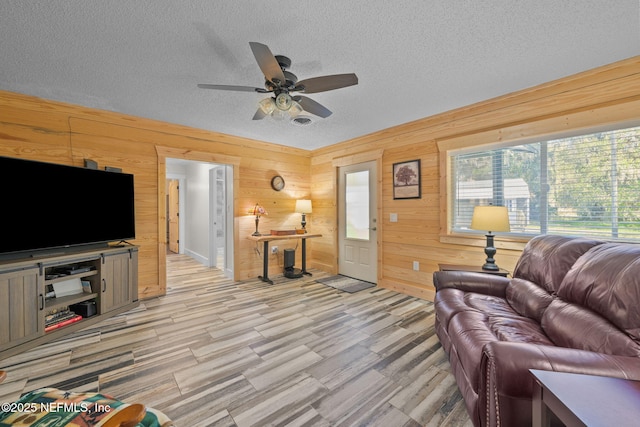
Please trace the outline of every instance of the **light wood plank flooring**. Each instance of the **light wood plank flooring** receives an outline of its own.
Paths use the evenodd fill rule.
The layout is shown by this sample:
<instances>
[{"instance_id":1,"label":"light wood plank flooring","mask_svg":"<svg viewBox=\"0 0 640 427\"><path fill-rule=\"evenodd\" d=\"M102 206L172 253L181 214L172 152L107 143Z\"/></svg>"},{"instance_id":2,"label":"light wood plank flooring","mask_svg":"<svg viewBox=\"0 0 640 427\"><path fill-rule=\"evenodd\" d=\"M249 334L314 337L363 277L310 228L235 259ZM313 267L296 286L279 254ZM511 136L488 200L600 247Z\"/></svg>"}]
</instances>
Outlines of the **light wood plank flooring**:
<instances>
[{"instance_id":1,"label":"light wood plank flooring","mask_svg":"<svg viewBox=\"0 0 640 427\"><path fill-rule=\"evenodd\" d=\"M137 401L164 411L179 426L385 426L472 426L446 359L434 332L433 304L379 287L349 294L315 282L314 278L325 277L326 273L311 270L315 276L292 280L275 276L273 286L257 280L234 282L225 278L219 270L205 268L186 256L168 255L168 291L166 296L143 301L139 308L107 320L65 338L1 361L0 367L8 372L8 378L0 387L0 402L15 400L22 392L45 386L81 391L100 391L130 402Z\"/></svg>"}]
</instances>

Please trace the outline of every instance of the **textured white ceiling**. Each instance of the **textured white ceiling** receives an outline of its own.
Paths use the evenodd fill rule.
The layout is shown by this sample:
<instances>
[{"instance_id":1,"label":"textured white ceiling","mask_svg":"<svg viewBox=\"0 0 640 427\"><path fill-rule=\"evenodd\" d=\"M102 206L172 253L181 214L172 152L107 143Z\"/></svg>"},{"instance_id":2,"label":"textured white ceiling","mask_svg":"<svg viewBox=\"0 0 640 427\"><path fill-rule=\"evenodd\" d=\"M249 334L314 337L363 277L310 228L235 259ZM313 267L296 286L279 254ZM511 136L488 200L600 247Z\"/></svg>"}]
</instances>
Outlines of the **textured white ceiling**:
<instances>
[{"instance_id":1,"label":"textured white ceiling","mask_svg":"<svg viewBox=\"0 0 640 427\"><path fill-rule=\"evenodd\" d=\"M269 2L253 0L132 0L0 0L0 89L306 149L314 149L528 87L640 54L640 0L396 0L308 0ZM264 79L248 45L251 40L267 44L274 54L287 55L293 63L290 69L300 80L321 75L354 72L359 78L359 85L333 91L306 95L333 111L333 115L303 127L267 118L261 121L251 120L264 94L197 89L196 83L262 86Z\"/></svg>"}]
</instances>

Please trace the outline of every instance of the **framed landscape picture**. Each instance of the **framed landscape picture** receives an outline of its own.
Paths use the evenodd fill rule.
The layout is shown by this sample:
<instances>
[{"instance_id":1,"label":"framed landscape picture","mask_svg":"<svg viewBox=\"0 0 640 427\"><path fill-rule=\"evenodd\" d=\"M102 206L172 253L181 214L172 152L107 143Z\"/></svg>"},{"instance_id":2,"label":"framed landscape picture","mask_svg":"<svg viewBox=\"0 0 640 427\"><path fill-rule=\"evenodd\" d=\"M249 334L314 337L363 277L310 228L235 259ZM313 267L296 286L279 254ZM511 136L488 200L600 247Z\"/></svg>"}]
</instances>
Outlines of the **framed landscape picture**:
<instances>
[{"instance_id":1,"label":"framed landscape picture","mask_svg":"<svg viewBox=\"0 0 640 427\"><path fill-rule=\"evenodd\" d=\"M394 199L406 199L421 198L421 192L420 159L416 160L408 161L393 164L393 195Z\"/></svg>"}]
</instances>

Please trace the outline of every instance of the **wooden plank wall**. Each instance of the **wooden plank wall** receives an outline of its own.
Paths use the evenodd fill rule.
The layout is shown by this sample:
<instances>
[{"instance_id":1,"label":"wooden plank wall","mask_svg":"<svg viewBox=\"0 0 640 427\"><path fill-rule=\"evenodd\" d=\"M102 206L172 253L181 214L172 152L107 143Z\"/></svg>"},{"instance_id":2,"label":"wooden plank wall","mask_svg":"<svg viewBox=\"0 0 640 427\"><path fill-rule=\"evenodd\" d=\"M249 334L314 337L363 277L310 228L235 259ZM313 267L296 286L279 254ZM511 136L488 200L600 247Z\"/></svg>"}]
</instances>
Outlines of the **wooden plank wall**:
<instances>
[{"instance_id":1,"label":"wooden plank wall","mask_svg":"<svg viewBox=\"0 0 640 427\"><path fill-rule=\"evenodd\" d=\"M635 57L556 81L378 132L318 150L308 151L145 119L0 91L0 155L82 166L84 157L96 160L100 166L116 166L136 176L136 222L138 233L135 243L140 246L140 298L164 294L164 268L162 252L166 238L160 231L164 213L158 197L161 193L162 153L175 153L175 157L198 160L205 158L239 159L234 181L234 236L235 280L254 277L261 273L261 258L255 244L246 238L254 229L254 219L245 213L258 201L270 214L261 220L260 231L299 227L300 215L293 213L296 198L312 198L313 213L307 216L308 229L324 236L309 242L309 266L337 274L337 203L336 174L338 166L377 159L381 169L379 176L381 197L378 217L379 285L428 299L434 296L431 276L438 263L482 263L484 239L467 239L449 235L443 217L446 210L446 190L444 186L444 150L453 147L512 140L640 118L640 57ZM421 159L422 195L421 199L393 200L391 169L394 162ZM498 264L512 270L524 241L498 241ZM282 192L272 191L269 183L274 174L283 175L287 185ZM282 254L270 256L270 275L282 271ZM389 223L389 213L398 213L399 222ZM295 241L278 243L281 248L295 246ZM420 271L412 271L413 260L420 261ZM46 195L34 195L46 206Z\"/></svg>"},{"instance_id":2,"label":"wooden plank wall","mask_svg":"<svg viewBox=\"0 0 640 427\"><path fill-rule=\"evenodd\" d=\"M261 220L260 231L267 232L271 229L290 229L300 226L300 215L294 213L295 198L310 198L310 152L292 148L150 120L45 100L13 93L0 91L0 155L83 167L85 157L97 161L100 167L113 166L135 175L136 209L136 239L132 242L140 246L139 259L139 291L141 299L165 294L164 262L162 258L166 237L160 231L159 221L164 220L164 210L159 203L161 163L158 152L174 154L176 158L205 160L209 154L212 159L239 159L239 165L234 184L234 238L235 280L257 277L262 271L262 258L256 252L256 244L245 238L255 230L254 218L246 213L257 202L265 206L269 214ZM60 195L34 195L34 200L42 206L43 212L59 201ZM274 174L281 174L286 181L286 188L279 193L271 189L270 180ZM274 274L282 272L282 254L270 256L270 273ZM296 240L278 243L282 248L295 246ZM97 194L95 209L100 207L100 199ZM314 246L310 243L310 256Z\"/></svg>"},{"instance_id":3,"label":"wooden plank wall","mask_svg":"<svg viewBox=\"0 0 640 427\"><path fill-rule=\"evenodd\" d=\"M639 56L528 89L378 132L314 151L311 162L312 196L314 203L314 216L322 219L315 223L315 231L330 237L314 247L314 262L325 270L337 272L336 197L335 179L337 159L354 158L376 150L382 150L382 197L379 208L382 217L378 219L378 247L382 254L378 271L379 285L431 300L434 294L432 275L439 263L470 264L481 265L484 259L484 238L472 239L450 235L447 230L446 213L445 159L447 149L521 139L640 119L640 60ZM422 195L421 199L393 200L391 169L394 162L421 159ZM505 239L496 239L498 265L512 271L525 242ZM398 223L389 222L389 213L398 213ZM420 261L420 271L412 271L413 260Z\"/></svg>"}]
</instances>

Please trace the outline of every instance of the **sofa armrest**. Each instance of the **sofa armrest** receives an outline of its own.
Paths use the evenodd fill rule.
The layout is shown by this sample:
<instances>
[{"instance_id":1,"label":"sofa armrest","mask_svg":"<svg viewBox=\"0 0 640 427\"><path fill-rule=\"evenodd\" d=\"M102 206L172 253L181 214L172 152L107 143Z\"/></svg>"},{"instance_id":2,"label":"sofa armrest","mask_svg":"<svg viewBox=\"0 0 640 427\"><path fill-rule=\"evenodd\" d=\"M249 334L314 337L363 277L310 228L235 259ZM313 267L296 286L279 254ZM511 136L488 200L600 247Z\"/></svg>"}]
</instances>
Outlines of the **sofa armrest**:
<instances>
[{"instance_id":1,"label":"sofa armrest","mask_svg":"<svg viewBox=\"0 0 640 427\"><path fill-rule=\"evenodd\" d=\"M458 289L467 292L473 292L500 297L504 298L506 295L506 288L511 279L501 276L476 272L456 271L435 271L433 274L433 280L436 291L443 289L450 288Z\"/></svg>"},{"instance_id":2,"label":"sofa armrest","mask_svg":"<svg viewBox=\"0 0 640 427\"><path fill-rule=\"evenodd\" d=\"M518 422L529 422L530 413L526 414L521 412L530 410L534 384L534 380L528 369L533 369L605 376L635 380L640 380L640 359L636 357L617 356L576 349L524 343L495 341L487 344L483 349L481 364L481 379L479 385L479 411L485 415L489 425L499 425L501 417L503 425L525 425L523 424L504 424L505 420L513 415L513 407L519 407L517 416L521 417Z\"/></svg>"},{"instance_id":3,"label":"sofa armrest","mask_svg":"<svg viewBox=\"0 0 640 427\"><path fill-rule=\"evenodd\" d=\"M636 357L620 356L569 348L523 343L495 341L484 346L481 364L484 373L493 377L488 379L497 381L496 386L503 392L512 395L524 393L530 397L533 385L533 379L528 369L533 369L606 376L635 380L640 380L640 359ZM527 385L532 387L525 389Z\"/></svg>"}]
</instances>

